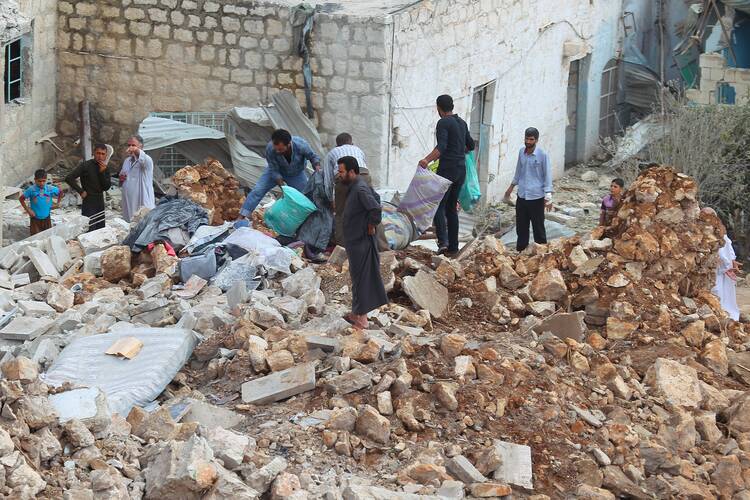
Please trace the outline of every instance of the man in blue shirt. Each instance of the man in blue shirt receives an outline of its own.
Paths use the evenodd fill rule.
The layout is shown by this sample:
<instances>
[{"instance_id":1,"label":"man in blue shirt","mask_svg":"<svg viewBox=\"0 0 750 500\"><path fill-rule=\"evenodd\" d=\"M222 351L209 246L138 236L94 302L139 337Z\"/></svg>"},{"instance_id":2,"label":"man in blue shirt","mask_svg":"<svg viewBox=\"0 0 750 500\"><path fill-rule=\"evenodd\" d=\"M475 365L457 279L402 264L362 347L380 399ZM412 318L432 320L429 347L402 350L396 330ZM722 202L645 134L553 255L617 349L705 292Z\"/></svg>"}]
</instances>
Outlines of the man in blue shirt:
<instances>
[{"instance_id":1,"label":"man in blue shirt","mask_svg":"<svg viewBox=\"0 0 750 500\"><path fill-rule=\"evenodd\" d=\"M276 186L282 186L286 184L301 192L305 189L308 179L305 170L306 161L310 162L316 170L320 170L320 158L303 138L292 135L284 129L277 129L272 134L271 139L266 148L266 155L267 166L253 189L248 195L240 211L240 217L248 217L255 209L265 194Z\"/></svg>"},{"instance_id":2,"label":"man in blue shirt","mask_svg":"<svg viewBox=\"0 0 750 500\"><path fill-rule=\"evenodd\" d=\"M54 204L53 197L57 197L58 205L63 195L61 191L58 187L51 185L47 185L47 174L44 169L40 169L35 172L34 179L34 184L25 190L20 196L19 200L22 207L30 215L30 234L33 235L44 230L51 228L51 220L50 213ZM26 200L29 200L29 205L26 204Z\"/></svg>"},{"instance_id":3,"label":"man in blue shirt","mask_svg":"<svg viewBox=\"0 0 750 500\"><path fill-rule=\"evenodd\" d=\"M547 154L537 144L540 132L532 127L525 130L524 147L520 149L514 177L512 182L505 194L505 199L508 200L515 186L518 186L518 195L516 205L516 211L517 251L522 251L529 245L529 222L532 226L534 239L537 244L547 244L544 222L544 211L551 209L552 193L552 172Z\"/></svg>"}]
</instances>

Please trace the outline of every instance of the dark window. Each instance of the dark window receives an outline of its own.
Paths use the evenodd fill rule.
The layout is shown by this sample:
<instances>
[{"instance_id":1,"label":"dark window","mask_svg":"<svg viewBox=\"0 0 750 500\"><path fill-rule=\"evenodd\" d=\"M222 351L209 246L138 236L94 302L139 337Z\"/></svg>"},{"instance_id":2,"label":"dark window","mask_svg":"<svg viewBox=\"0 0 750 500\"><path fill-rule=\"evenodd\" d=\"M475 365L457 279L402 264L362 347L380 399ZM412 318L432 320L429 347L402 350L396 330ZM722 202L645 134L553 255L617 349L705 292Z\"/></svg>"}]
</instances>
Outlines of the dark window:
<instances>
[{"instance_id":1,"label":"dark window","mask_svg":"<svg viewBox=\"0 0 750 500\"><path fill-rule=\"evenodd\" d=\"M605 67L602 74L601 86L600 103L599 135L602 138L612 137L622 129L617 114L618 72L618 61L613 58Z\"/></svg>"},{"instance_id":2,"label":"dark window","mask_svg":"<svg viewBox=\"0 0 750 500\"><path fill-rule=\"evenodd\" d=\"M21 38L6 45L4 57L5 62L4 75L4 90L5 102L8 103L21 97L22 89L22 68L23 66L21 44Z\"/></svg>"}]
</instances>

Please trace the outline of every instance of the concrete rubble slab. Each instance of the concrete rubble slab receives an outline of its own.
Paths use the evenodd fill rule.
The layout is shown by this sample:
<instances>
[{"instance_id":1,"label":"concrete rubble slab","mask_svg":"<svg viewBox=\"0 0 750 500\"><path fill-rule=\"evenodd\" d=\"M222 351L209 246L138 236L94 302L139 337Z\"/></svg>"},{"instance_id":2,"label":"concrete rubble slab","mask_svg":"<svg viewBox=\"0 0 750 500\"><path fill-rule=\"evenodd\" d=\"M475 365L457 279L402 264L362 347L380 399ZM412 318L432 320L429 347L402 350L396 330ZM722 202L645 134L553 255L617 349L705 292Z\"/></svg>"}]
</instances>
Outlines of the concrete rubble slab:
<instances>
[{"instance_id":1,"label":"concrete rubble slab","mask_svg":"<svg viewBox=\"0 0 750 500\"><path fill-rule=\"evenodd\" d=\"M38 248L29 245L24 251L31 261L41 277L46 277L59 278L60 274L57 269L57 268L48 255Z\"/></svg>"},{"instance_id":2,"label":"concrete rubble slab","mask_svg":"<svg viewBox=\"0 0 750 500\"><path fill-rule=\"evenodd\" d=\"M469 460L462 455L458 455L447 460L446 465L447 471L453 476L463 482L468 484L485 482L487 480L485 476L479 472Z\"/></svg>"},{"instance_id":3,"label":"concrete rubble slab","mask_svg":"<svg viewBox=\"0 0 750 500\"><path fill-rule=\"evenodd\" d=\"M534 333L541 334L548 331L561 339L570 338L579 342L583 341L585 333L587 329L584 319L586 315L584 311L579 311L572 313L563 313L554 315L546 318L538 325L533 328Z\"/></svg>"},{"instance_id":4,"label":"concrete rubble slab","mask_svg":"<svg viewBox=\"0 0 750 500\"><path fill-rule=\"evenodd\" d=\"M372 382L372 378L370 374L360 369L353 369L336 376L326 379L323 386L328 393L340 395L344 395L370 386Z\"/></svg>"},{"instance_id":5,"label":"concrete rubble slab","mask_svg":"<svg viewBox=\"0 0 750 500\"><path fill-rule=\"evenodd\" d=\"M325 352L336 352L340 350L340 343L337 339L323 336L315 335L306 335L305 338L309 351L310 350L317 348L321 349Z\"/></svg>"},{"instance_id":6,"label":"concrete rubble slab","mask_svg":"<svg viewBox=\"0 0 750 500\"><path fill-rule=\"evenodd\" d=\"M10 270L18 261L22 257L19 253L12 249L10 249L0 261L0 268Z\"/></svg>"},{"instance_id":7,"label":"concrete rubble slab","mask_svg":"<svg viewBox=\"0 0 750 500\"><path fill-rule=\"evenodd\" d=\"M242 384L242 399L244 403L259 404L264 404L279 401L314 389L316 380L315 375L315 368L313 363L304 363Z\"/></svg>"},{"instance_id":8,"label":"concrete rubble slab","mask_svg":"<svg viewBox=\"0 0 750 500\"><path fill-rule=\"evenodd\" d=\"M497 453L501 459L501 463L494 472L494 479L510 484L533 490L533 474L531 454L531 448L527 446L512 443L499 440L494 440L494 446Z\"/></svg>"},{"instance_id":9,"label":"concrete rubble slab","mask_svg":"<svg viewBox=\"0 0 750 500\"><path fill-rule=\"evenodd\" d=\"M210 429L210 428L221 427L226 429L230 429L239 425L246 421L246 417L229 409L213 405L206 402L188 398L185 402L189 403L189 408L182 418L181 422L195 422Z\"/></svg>"},{"instance_id":10,"label":"concrete rubble slab","mask_svg":"<svg viewBox=\"0 0 750 500\"><path fill-rule=\"evenodd\" d=\"M54 322L47 318L35 318L26 316L22 316L14 319L0 331L0 338L12 340L31 340L44 333L51 327Z\"/></svg>"},{"instance_id":11,"label":"concrete rubble slab","mask_svg":"<svg viewBox=\"0 0 750 500\"><path fill-rule=\"evenodd\" d=\"M47 255L53 263L59 273L63 273L71 260L71 255L66 243L62 237L55 235L51 235L45 242L45 251Z\"/></svg>"},{"instance_id":12,"label":"concrete rubble slab","mask_svg":"<svg viewBox=\"0 0 750 500\"><path fill-rule=\"evenodd\" d=\"M85 388L79 388L54 394L49 396L50 402L57 412L59 416L60 424L73 419L79 420L86 424L97 423L104 425L107 420L111 419L111 414L107 405L106 395L99 389L95 387L89 387Z\"/></svg>"},{"instance_id":13,"label":"concrete rubble slab","mask_svg":"<svg viewBox=\"0 0 750 500\"><path fill-rule=\"evenodd\" d=\"M22 300L17 303L25 316L36 318L55 318L58 314L50 305L45 302L39 301L28 301Z\"/></svg>"},{"instance_id":14,"label":"concrete rubble slab","mask_svg":"<svg viewBox=\"0 0 750 500\"><path fill-rule=\"evenodd\" d=\"M350 485L343 489L342 496L344 500L446 500L445 497L430 495L422 495L410 493L394 491L381 487L366 485Z\"/></svg>"},{"instance_id":15,"label":"concrete rubble slab","mask_svg":"<svg viewBox=\"0 0 750 500\"><path fill-rule=\"evenodd\" d=\"M419 308L428 310L433 317L440 318L447 312L449 299L448 292L446 288L442 285L427 271L419 270L415 276L403 278L403 287L405 292L409 297Z\"/></svg>"},{"instance_id":16,"label":"concrete rubble slab","mask_svg":"<svg viewBox=\"0 0 750 500\"><path fill-rule=\"evenodd\" d=\"M118 227L110 225L97 230L81 234L77 238L83 249L85 255L104 250L112 246L119 244L126 236L127 232Z\"/></svg>"}]
</instances>

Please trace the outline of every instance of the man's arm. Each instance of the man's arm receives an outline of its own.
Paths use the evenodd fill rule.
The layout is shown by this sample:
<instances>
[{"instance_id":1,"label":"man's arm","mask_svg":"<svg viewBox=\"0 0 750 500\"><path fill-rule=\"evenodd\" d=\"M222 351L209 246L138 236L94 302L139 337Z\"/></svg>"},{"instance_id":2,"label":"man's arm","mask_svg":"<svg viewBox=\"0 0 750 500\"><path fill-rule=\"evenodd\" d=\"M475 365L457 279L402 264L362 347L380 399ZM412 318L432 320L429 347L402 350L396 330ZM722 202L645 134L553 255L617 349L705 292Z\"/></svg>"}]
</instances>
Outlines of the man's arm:
<instances>
[{"instance_id":1,"label":"man's arm","mask_svg":"<svg viewBox=\"0 0 750 500\"><path fill-rule=\"evenodd\" d=\"M426 157L419 161L419 167L426 168L432 162L440 158L441 154L444 153L447 147L448 135L447 127L439 120L436 129L436 146Z\"/></svg>"},{"instance_id":2,"label":"man's arm","mask_svg":"<svg viewBox=\"0 0 750 500\"><path fill-rule=\"evenodd\" d=\"M516 167L513 179L505 194L505 198L509 198L515 186L518 185L519 181L521 166L521 157L519 152L519 154Z\"/></svg>"},{"instance_id":3,"label":"man's arm","mask_svg":"<svg viewBox=\"0 0 750 500\"><path fill-rule=\"evenodd\" d=\"M83 162L80 162L77 167L70 172L65 178L65 182L74 190L79 194L82 195L84 191L79 184L77 179L79 179L83 172Z\"/></svg>"},{"instance_id":4,"label":"man's arm","mask_svg":"<svg viewBox=\"0 0 750 500\"><path fill-rule=\"evenodd\" d=\"M57 200L56 205L57 203L58 207L64 195L62 189L61 190L58 186L54 186L54 187L57 191Z\"/></svg>"},{"instance_id":5,"label":"man's arm","mask_svg":"<svg viewBox=\"0 0 750 500\"><path fill-rule=\"evenodd\" d=\"M358 189L358 197L360 202L367 213L367 221L369 226L377 226L382 221L382 208L377 195L370 187L365 189Z\"/></svg>"},{"instance_id":6,"label":"man's arm","mask_svg":"<svg viewBox=\"0 0 750 500\"><path fill-rule=\"evenodd\" d=\"M321 162L320 158L318 155L307 142L308 141L301 140L299 144L301 150L300 152L311 164L315 170L319 170Z\"/></svg>"},{"instance_id":7,"label":"man's arm","mask_svg":"<svg viewBox=\"0 0 750 500\"><path fill-rule=\"evenodd\" d=\"M545 151L543 158L544 166L543 164L544 172L544 184L545 200L550 203L553 191L552 174L551 164L550 164L548 156Z\"/></svg>"}]
</instances>

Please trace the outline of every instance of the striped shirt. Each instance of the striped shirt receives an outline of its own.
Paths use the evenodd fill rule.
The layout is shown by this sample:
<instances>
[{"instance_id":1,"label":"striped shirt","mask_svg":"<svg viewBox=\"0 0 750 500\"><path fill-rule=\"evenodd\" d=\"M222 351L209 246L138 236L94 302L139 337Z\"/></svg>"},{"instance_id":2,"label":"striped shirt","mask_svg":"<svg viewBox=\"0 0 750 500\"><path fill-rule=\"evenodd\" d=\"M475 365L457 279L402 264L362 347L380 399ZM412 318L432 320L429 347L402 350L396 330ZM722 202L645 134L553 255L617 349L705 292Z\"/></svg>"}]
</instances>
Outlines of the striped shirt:
<instances>
[{"instance_id":1,"label":"striped shirt","mask_svg":"<svg viewBox=\"0 0 750 500\"><path fill-rule=\"evenodd\" d=\"M370 173L366 165L365 156L364 152L358 147L354 145L345 144L334 148L328 153L325 160L324 177L326 190L330 195L329 199L333 199L333 188L338 170L338 160L346 156L353 156L357 161L360 169L360 173Z\"/></svg>"}]
</instances>

